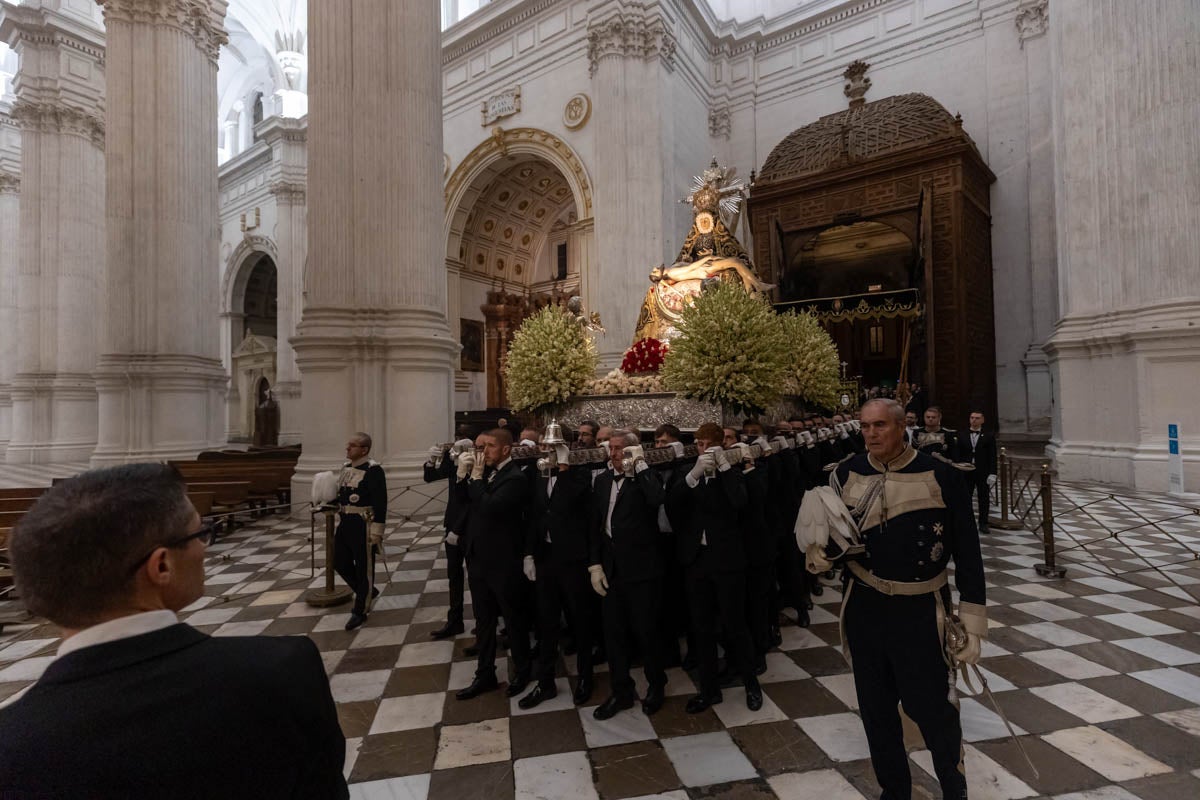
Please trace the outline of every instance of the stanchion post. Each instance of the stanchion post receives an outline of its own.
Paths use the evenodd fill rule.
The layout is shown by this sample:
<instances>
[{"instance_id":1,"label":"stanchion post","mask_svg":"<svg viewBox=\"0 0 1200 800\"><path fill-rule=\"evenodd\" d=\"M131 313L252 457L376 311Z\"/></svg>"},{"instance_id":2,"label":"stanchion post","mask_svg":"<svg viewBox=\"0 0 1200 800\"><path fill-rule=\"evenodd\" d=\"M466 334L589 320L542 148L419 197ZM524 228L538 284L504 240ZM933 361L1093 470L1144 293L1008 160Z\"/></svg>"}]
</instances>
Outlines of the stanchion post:
<instances>
[{"instance_id":1,"label":"stanchion post","mask_svg":"<svg viewBox=\"0 0 1200 800\"><path fill-rule=\"evenodd\" d=\"M335 588L333 563L334 559L334 537L336 509L332 508L323 508L322 512L325 518L325 550L326 554L325 575L325 585L323 589L313 589L306 593L305 600L311 607L329 607L348 601L352 595L352 590L348 587Z\"/></svg>"},{"instance_id":2,"label":"stanchion post","mask_svg":"<svg viewBox=\"0 0 1200 800\"><path fill-rule=\"evenodd\" d=\"M1038 574L1047 577L1054 577L1061 578L1065 577L1065 569L1056 565L1055 554L1054 523L1052 493L1052 475L1048 464L1042 464L1040 496L1042 507L1042 531L1044 551L1044 563L1035 565L1035 569Z\"/></svg>"},{"instance_id":3,"label":"stanchion post","mask_svg":"<svg viewBox=\"0 0 1200 800\"><path fill-rule=\"evenodd\" d=\"M1020 530L1021 524L1010 518L1010 508L1012 489L1012 481L1011 462L1004 447L1001 447L998 459L999 500L1000 514L999 518L993 516L989 516L989 527L1005 530Z\"/></svg>"}]
</instances>

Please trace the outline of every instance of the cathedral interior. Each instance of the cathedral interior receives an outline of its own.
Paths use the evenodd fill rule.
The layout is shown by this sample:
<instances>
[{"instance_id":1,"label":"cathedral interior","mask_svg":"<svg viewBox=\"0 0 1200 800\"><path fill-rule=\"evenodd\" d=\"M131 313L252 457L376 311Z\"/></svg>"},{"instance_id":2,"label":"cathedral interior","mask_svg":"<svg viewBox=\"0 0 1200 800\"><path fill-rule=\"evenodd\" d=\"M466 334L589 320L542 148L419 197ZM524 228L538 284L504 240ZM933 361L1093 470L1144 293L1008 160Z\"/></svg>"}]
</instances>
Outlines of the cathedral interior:
<instances>
[{"instance_id":1,"label":"cathedral interior","mask_svg":"<svg viewBox=\"0 0 1200 800\"><path fill-rule=\"evenodd\" d=\"M419 486L428 445L457 439L454 427L511 417L503 363L516 330L541 308L577 297L597 321L598 377L617 367L632 342L661 329L714 272L685 271L706 256L735 259L776 310L812 313L836 345L847 406L915 387L959 430L975 411L1013 458L1004 491L1027 498L1021 523L982 537L992 629L981 662L998 705L964 690L960 706L972 797L1110 800L1200 797L1200 526L1200 418L1192 393L1200 373L1200 4L1192 0L319 0L0 0L0 536L24 512L19 493L92 468L142 461L193 462L201 452L292 448L269 490L306 500L314 474L340 465L346 434L368 430L392 487L405 487L386 528L392 558L368 627L345 632L346 609L307 606L304 592L325 586L308 551L325 524L306 509L250 519L208 548L207 589L180 619L212 635L308 635L321 650L347 742L345 773L355 798L843 798L879 796L838 629L840 587L828 579L805 628L788 618L763 678L764 714L727 702L699 716L683 713L690 677L672 668L663 712L600 723L570 703L575 656L561 658L558 698L529 712L501 695L455 702L470 679L469 634L431 642L450 602L438 497ZM59 635L51 624L5 618L11 575L0 544L0 702L30 686L52 660ZM1028 514L1059 534L1067 578L1035 573L1049 549ZM703 211L690 194L706 169L720 169L730 188ZM910 752L917 793L938 796L928 749ZM1029 500L1052 474L1059 524Z\"/></svg>"}]
</instances>

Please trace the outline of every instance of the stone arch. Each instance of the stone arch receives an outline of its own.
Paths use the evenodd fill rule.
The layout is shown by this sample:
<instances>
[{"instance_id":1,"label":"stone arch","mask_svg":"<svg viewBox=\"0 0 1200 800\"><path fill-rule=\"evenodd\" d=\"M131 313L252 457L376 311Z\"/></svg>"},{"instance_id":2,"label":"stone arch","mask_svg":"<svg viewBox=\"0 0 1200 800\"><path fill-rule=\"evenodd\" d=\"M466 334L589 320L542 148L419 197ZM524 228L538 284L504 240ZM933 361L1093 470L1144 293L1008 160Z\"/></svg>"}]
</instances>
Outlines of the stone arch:
<instances>
[{"instance_id":1,"label":"stone arch","mask_svg":"<svg viewBox=\"0 0 1200 800\"><path fill-rule=\"evenodd\" d=\"M457 260L467 217L480 192L480 177L489 171L499 172L503 170L508 158L516 156L532 156L543 160L555 167L563 176L570 187L579 219L590 219L593 212L592 185L582 161L570 146L559 137L540 129L522 128L506 130L498 126L492 129L491 136L468 154L449 177L444 189L445 207L444 233L447 245L446 256L448 260Z\"/></svg>"},{"instance_id":2,"label":"stone arch","mask_svg":"<svg viewBox=\"0 0 1200 800\"><path fill-rule=\"evenodd\" d=\"M221 284L221 313L241 313L245 287L255 264L255 254L267 254L277 266L279 262L278 250L275 243L270 238L256 235L247 235L240 241L227 258Z\"/></svg>"}]
</instances>

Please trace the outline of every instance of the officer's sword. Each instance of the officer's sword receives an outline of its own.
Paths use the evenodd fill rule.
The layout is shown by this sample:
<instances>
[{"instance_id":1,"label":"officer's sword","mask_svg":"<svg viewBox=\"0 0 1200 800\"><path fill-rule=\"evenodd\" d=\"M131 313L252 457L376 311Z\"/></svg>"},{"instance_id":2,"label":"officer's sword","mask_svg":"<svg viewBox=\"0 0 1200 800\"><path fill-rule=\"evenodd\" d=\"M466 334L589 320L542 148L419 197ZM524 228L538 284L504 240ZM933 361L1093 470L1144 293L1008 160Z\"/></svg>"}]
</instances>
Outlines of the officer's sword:
<instances>
[{"instance_id":1,"label":"officer's sword","mask_svg":"<svg viewBox=\"0 0 1200 800\"><path fill-rule=\"evenodd\" d=\"M1029 766L1035 777L1040 780L1040 774L1027 752L1008 719L1002 710L991 691L986 679L978 665L957 662L965 683L968 689L974 690L970 677L969 671L973 671L975 675L980 681L982 693L987 697L997 714L1005 724L1010 736Z\"/></svg>"}]
</instances>

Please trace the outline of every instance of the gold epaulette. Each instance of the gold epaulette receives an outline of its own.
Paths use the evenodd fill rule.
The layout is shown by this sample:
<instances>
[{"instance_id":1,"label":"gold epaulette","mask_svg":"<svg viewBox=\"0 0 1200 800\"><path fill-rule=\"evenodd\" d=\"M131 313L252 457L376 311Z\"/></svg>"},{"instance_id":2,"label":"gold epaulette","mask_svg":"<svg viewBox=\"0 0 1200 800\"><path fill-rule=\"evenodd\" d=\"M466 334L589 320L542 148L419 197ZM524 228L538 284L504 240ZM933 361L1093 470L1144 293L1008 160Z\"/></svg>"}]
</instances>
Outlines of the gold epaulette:
<instances>
[{"instance_id":1,"label":"gold epaulette","mask_svg":"<svg viewBox=\"0 0 1200 800\"><path fill-rule=\"evenodd\" d=\"M823 467L823 471L829 472L834 470L842 464L852 459L857 453L850 453L838 461L827 464Z\"/></svg>"}]
</instances>

